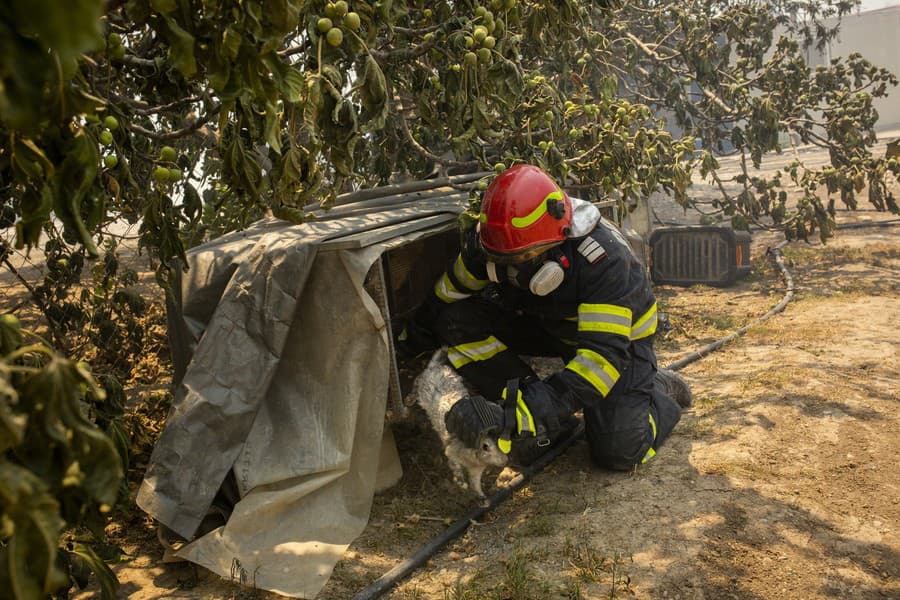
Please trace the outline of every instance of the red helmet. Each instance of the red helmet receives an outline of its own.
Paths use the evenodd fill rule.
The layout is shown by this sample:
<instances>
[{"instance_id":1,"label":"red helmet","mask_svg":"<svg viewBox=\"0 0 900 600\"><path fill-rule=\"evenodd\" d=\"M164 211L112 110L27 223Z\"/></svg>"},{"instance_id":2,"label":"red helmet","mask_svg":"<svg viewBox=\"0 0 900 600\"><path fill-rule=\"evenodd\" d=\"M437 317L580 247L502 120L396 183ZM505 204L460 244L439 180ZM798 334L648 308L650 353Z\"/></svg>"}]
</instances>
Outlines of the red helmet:
<instances>
[{"instance_id":1,"label":"red helmet","mask_svg":"<svg viewBox=\"0 0 900 600\"><path fill-rule=\"evenodd\" d=\"M498 263L515 263L530 259L565 240L572 223L572 209L570 199L549 175L534 165L515 165L494 178L485 192L479 217L478 231L482 247L491 260Z\"/></svg>"}]
</instances>

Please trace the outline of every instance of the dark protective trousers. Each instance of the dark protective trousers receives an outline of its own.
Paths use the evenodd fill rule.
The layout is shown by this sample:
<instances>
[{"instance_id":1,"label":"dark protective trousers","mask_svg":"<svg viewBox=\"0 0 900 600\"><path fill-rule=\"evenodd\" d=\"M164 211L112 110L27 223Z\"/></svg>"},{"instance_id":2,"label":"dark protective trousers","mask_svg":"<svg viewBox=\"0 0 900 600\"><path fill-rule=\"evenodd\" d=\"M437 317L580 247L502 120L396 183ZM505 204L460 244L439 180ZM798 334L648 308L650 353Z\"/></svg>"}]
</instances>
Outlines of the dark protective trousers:
<instances>
[{"instance_id":1,"label":"dark protective trousers","mask_svg":"<svg viewBox=\"0 0 900 600\"><path fill-rule=\"evenodd\" d=\"M652 456L670 434L680 418L681 410L677 403L665 394L662 387L656 380L657 363L651 337L635 341L630 348L630 360L608 395L583 409L586 434L592 458L599 466L619 470L628 469ZM483 340L492 335L509 348L485 360L476 360L461 366L457 371L488 400L500 402L500 395L509 379L534 377L533 371L519 356L556 356L567 362L575 356L576 347L565 343L537 318L504 308L478 296L444 306L434 326L435 335L448 347Z\"/></svg>"}]
</instances>

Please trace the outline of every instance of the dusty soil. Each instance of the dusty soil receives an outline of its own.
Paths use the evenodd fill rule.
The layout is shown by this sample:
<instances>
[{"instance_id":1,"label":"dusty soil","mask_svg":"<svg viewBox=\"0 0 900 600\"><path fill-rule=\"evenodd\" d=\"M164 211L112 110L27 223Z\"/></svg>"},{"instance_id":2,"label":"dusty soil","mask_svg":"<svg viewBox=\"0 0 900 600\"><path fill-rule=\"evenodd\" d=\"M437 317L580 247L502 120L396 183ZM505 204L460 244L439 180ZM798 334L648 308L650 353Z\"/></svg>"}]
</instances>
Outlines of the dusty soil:
<instances>
[{"instance_id":1,"label":"dusty soil","mask_svg":"<svg viewBox=\"0 0 900 600\"><path fill-rule=\"evenodd\" d=\"M656 460L632 473L613 473L594 468L581 441L386 596L390 598L756 598L900 598L900 484L896 448L900 442L899 333L894 319L900 312L900 247L896 226L843 229L827 246L794 244L783 249L797 289L785 311L751 328L746 335L681 371L694 387L695 401ZM467 511L473 500L449 486L450 477L422 415L414 411L409 419L393 424L406 473L399 484L376 498L368 528L347 553L319 598L330 600L348 598L368 585ZM783 281L765 252L778 238L755 236L753 273L733 287L656 288L672 328L657 341L661 364L667 364L754 320L780 301L785 292ZM188 564L164 564L147 520L134 513L111 531L133 559L116 565L123 598L276 598L274 594L244 588ZM854 222L890 218L872 213L845 213L839 221ZM507 470L498 474L501 482L515 475Z\"/></svg>"},{"instance_id":2,"label":"dusty soil","mask_svg":"<svg viewBox=\"0 0 900 600\"><path fill-rule=\"evenodd\" d=\"M795 243L783 249L795 286L795 296L783 312L751 327L745 335L681 371L694 388L695 402L656 459L631 473L608 472L592 466L584 442L578 442L525 486L384 596L391 599L662 598L900 598L900 466L895 449L900 445L900 330L900 226L842 228L828 245ZM351 598L470 509L473 499L450 485L450 474L422 414L414 409L409 418L392 423L405 470L398 485L376 497L368 527L350 548L318 598L332 600ZM729 288L657 286L656 291L671 328L656 341L661 365L668 364L753 321L776 305L786 293L784 281L765 251L781 241L777 234L756 233L752 242L753 273ZM131 558L116 565L123 598L279 598L273 594L243 587L188 564L165 564L150 521L134 509L110 529L114 539ZM839 213L839 224L897 220L889 215L862 211ZM487 474L501 485L516 474L508 469ZM96 596L91 590L75 598Z\"/></svg>"}]
</instances>

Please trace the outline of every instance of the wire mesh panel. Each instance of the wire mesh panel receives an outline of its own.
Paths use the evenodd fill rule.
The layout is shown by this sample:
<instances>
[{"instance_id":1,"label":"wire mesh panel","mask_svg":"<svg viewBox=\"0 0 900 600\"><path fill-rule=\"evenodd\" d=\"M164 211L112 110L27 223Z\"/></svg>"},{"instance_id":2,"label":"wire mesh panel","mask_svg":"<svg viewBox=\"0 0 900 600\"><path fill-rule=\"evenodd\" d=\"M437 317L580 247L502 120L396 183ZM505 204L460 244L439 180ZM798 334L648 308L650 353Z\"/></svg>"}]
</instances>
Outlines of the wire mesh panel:
<instances>
[{"instance_id":1,"label":"wire mesh panel","mask_svg":"<svg viewBox=\"0 0 900 600\"><path fill-rule=\"evenodd\" d=\"M391 355L390 398L391 405L401 410L403 397L408 393L408 378L404 377L392 343L400 333L406 320L411 317L418 306L430 292L434 284L459 251L459 232L453 224L385 252L369 271L365 284L366 290L378 304L389 327L389 340Z\"/></svg>"}]
</instances>

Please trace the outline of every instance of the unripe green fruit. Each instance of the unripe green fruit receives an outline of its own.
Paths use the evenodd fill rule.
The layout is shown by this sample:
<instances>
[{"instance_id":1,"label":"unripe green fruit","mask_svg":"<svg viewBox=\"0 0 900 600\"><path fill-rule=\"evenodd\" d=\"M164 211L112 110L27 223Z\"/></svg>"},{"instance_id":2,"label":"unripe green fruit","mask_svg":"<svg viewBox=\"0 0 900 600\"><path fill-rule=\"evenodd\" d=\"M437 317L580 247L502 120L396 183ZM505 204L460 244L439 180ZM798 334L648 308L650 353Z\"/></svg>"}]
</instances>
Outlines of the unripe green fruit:
<instances>
[{"instance_id":1,"label":"unripe green fruit","mask_svg":"<svg viewBox=\"0 0 900 600\"><path fill-rule=\"evenodd\" d=\"M491 0L491 8L494 10L498 10L502 9L503 5L503 0Z\"/></svg>"},{"instance_id":2,"label":"unripe green fruit","mask_svg":"<svg viewBox=\"0 0 900 600\"><path fill-rule=\"evenodd\" d=\"M504 0L504 9L509 10L516 6L516 0Z\"/></svg>"},{"instance_id":3,"label":"unripe green fruit","mask_svg":"<svg viewBox=\"0 0 900 600\"><path fill-rule=\"evenodd\" d=\"M117 33L110 33L107 38L107 43L109 47L114 47L122 45L121 36Z\"/></svg>"},{"instance_id":4,"label":"unripe green fruit","mask_svg":"<svg viewBox=\"0 0 900 600\"><path fill-rule=\"evenodd\" d=\"M458 64L454 64L450 67L452 71L457 72L461 71L461 66Z\"/></svg>"},{"instance_id":5,"label":"unripe green fruit","mask_svg":"<svg viewBox=\"0 0 900 600\"><path fill-rule=\"evenodd\" d=\"M158 166L152 171L152 175L155 181L159 183L164 183L168 181L169 175L169 171L166 167Z\"/></svg>"},{"instance_id":6,"label":"unripe green fruit","mask_svg":"<svg viewBox=\"0 0 900 600\"><path fill-rule=\"evenodd\" d=\"M429 19L431 18L433 13L431 9L425 9L423 12L423 14L424 18Z\"/></svg>"},{"instance_id":7,"label":"unripe green fruit","mask_svg":"<svg viewBox=\"0 0 900 600\"><path fill-rule=\"evenodd\" d=\"M581 136L581 132L577 129L574 129L574 128L569 131L569 135L570 139L574 140L579 138Z\"/></svg>"},{"instance_id":8,"label":"unripe green fruit","mask_svg":"<svg viewBox=\"0 0 900 600\"><path fill-rule=\"evenodd\" d=\"M348 14L349 8L348 3L344 0L340 0L334 3L337 16L342 17Z\"/></svg>"},{"instance_id":9,"label":"unripe green fruit","mask_svg":"<svg viewBox=\"0 0 900 600\"><path fill-rule=\"evenodd\" d=\"M475 11L475 16L478 17L483 17L487 10L484 6L478 6Z\"/></svg>"},{"instance_id":10,"label":"unripe green fruit","mask_svg":"<svg viewBox=\"0 0 900 600\"><path fill-rule=\"evenodd\" d=\"M336 8L334 3L330 2L326 4L324 11L325 17L332 18L337 16Z\"/></svg>"},{"instance_id":11,"label":"unripe green fruit","mask_svg":"<svg viewBox=\"0 0 900 600\"><path fill-rule=\"evenodd\" d=\"M359 29L360 25L360 17L358 13L354 12L350 12L344 17L343 24L345 26L349 29L353 31Z\"/></svg>"},{"instance_id":12,"label":"unripe green fruit","mask_svg":"<svg viewBox=\"0 0 900 600\"><path fill-rule=\"evenodd\" d=\"M489 63L491 59L491 50L487 48L480 48L477 52L477 58L479 62L484 63Z\"/></svg>"},{"instance_id":13,"label":"unripe green fruit","mask_svg":"<svg viewBox=\"0 0 900 600\"><path fill-rule=\"evenodd\" d=\"M326 33L333 28L333 23L331 19L326 17L321 17L317 22L317 27L318 31L322 33Z\"/></svg>"},{"instance_id":14,"label":"unripe green fruit","mask_svg":"<svg viewBox=\"0 0 900 600\"><path fill-rule=\"evenodd\" d=\"M90 123L99 123L100 121L99 117L95 114L86 114L85 116L85 120Z\"/></svg>"},{"instance_id":15,"label":"unripe green fruit","mask_svg":"<svg viewBox=\"0 0 900 600\"><path fill-rule=\"evenodd\" d=\"M124 46L119 46L111 47L109 51L108 50L108 55L111 59L116 60L122 60L125 55L125 50Z\"/></svg>"},{"instance_id":16,"label":"unripe green fruit","mask_svg":"<svg viewBox=\"0 0 900 600\"><path fill-rule=\"evenodd\" d=\"M109 130L113 131L117 129L119 125L117 120L114 116L110 115L105 117L104 124Z\"/></svg>"},{"instance_id":17,"label":"unripe green fruit","mask_svg":"<svg viewBox=\"0 0 900 600\"><path fill-rule=\"evenodd\" d=\"M327 32L326 37L327 42L332 46L336 47L340 45L343 39L343 35L342 31L338 28L333 28Z\"/></svg>"},{"instance_id":18,"label":"unripe green fruit","mask_svg":"<svg viewBox=\"0 0 900 600\"><path fill-rule=\"evenodd\" d=\"M467 66L476 66L478 58L474 52L467 52L464 57L464 61Z\"/></svg>"},{"instance_id":19,"label":"unripe green fruit","mask_svg":"<svg viewBox=\"0 0 900 600\"><path fill-rule=\"evenodd\" d=\"M499 173L505 170L506 170L506 166L503 162L499 162L494 165L494 168L495 172Z\"/></svg>"},{"instance_id":20,"label":"unripe green fruit","mask_svg":"<svg viewBox=\"0 0 900 600\"><path fill-rule=\"evenodd\" d=\"M483 47L488 49L492 49L494 48L496 44L496 40L495 38L491 36L487 36L483 41L482 43Z\"/></svg>"},{"instance_id":21,"label":"unripe green fruit","mask_svg":"<svg viewBox=\"0 0 900 600\"><path fill-rule=\"evenodd\" d=\"M115 168L118 164L118 160L117 155L111 154L104 157L104 165L109 169Z\"/></svg>"},{"instance_id":22,"label":"unripe green fruit","mask_svg":"<svg viewBox=\"0 0 900 600\"><path fill-rule=\"evenodd\" d=\"M488 34L487 29L483 26L477 26L473 32L473 36L474 40L480 43L484 41Z\"/></svg>"},{"instance_id":23,"label":"unripe green fruit","mask_svg":"<svg viewBox=\"0 0 900 600\"><path fill-rule=\"evenodd\" d=\"M160 151L160 160L171 162L176 159L176 153L175 149L169 146L163 146Z\"/></svg>"},{"instance_id":24,"label":"unripe green fruit","mask_svg":"<svg viewBox=\"0 0 900 600\"><path fill-rule=\"evenodd\" d=\"M99 135L99 139L102 144L107 146L113 143L113 134L107 130L103 130Z\"/></svg>"},{"instance_id":25,"label":"unripe green fruit","mask_svg":"<svg viewBox=\"0 0 900 600\"><path fill-rule=\"evenodd\" d=\"M551 110L547 110L544 114L544 119L548 122L553 120L554 116L553 112Z\"/></svg>"},{"instance_id":26,"label":"unripe green fruit","mask_svg":"<svg viewBox=\"0 0 900 600\"><path fill-rule=\"evenodd\" d=\"M547 142L542 140L538 144L539 149L543 150L542 151L547 149Z\"/></svg>"},{"instance_id":27,"label":"unripe green fruit","mask_svg":"<svg viewBox=\"0 0 900 600\"><path fill-rule=\"evenodd\" d=\"M178 169L174 168L168 168L168 181L180 181L182 178L182 171Z\"/></svg>"},{"instance_id":28,"label":"unripe green fruit","mask_svg":"<svg viewBox=\"0 0 900 600\"><path fill-rule=\"evenodd\" d=\"M14 315L10 313L5 313L7 314L0 315L0 325L12 329L16 331L20 330L21 324L18 318Z\"/></svg>"},{"instance_id":29,"label":"unripe green fruit","mask_svg":"<svg viewBox=\"0 0 900 600\"><path fill-rule=\"evenodd\" d=\"M467 49L471 48L473 47L475 42L473 38L469 36L465 36L465 45Z\"/></svg>"}]
</instances>

